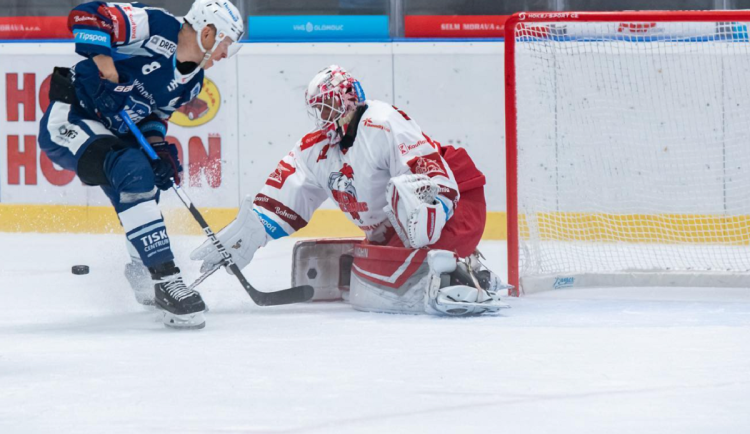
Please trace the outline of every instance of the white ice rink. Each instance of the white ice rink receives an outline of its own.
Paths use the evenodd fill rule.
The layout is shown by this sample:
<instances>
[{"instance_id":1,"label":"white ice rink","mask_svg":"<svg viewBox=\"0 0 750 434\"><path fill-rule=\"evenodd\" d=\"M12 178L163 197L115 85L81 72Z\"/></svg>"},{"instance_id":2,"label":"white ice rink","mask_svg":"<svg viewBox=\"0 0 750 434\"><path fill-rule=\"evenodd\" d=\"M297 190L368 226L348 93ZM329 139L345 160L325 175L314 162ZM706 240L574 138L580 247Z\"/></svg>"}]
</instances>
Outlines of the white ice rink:
<instances>
[{"instance_id":1,"label":"white ice rink","mask_svg":"<svg viewBox=\"0 0 750 434\"><path fill-rule=\"evenodd\" d=\"M230 275L216 274L199 287L210 307L204 331L165 330L156 311L138 306L122 274L126 256L123 236L0 234L0 433L379 433L628 433L750 433L750 290L570 290L508 300L512 308L495 317L443 318L360 313L339 302L258 308ZM281 240L262 250L245 273L256 286L275 290L289 285L292 240ZM188 264L187 254L202 238L176 237L173 242L188 280L196 278L198 265ZM493 267L504 275L504 242L481 244ZM90 275L71 275L71 265L89 264Z\"/></svg>"}]
</instances>

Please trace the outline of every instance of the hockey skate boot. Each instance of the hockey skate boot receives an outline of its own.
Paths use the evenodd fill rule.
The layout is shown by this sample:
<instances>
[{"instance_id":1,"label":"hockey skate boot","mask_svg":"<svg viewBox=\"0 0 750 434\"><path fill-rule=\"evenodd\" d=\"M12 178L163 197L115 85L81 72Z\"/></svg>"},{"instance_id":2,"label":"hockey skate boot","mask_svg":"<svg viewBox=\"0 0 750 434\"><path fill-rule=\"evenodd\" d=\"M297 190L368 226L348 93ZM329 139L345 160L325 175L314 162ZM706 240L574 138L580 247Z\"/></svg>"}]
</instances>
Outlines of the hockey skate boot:
<instances>
[{"instance_id":1,"label":"hockey skate boot","mask_svg":"<svg viewBox=\"0 0 750 434\"><path fill-rule=\"evenodd\" d=\"M466 270L480 287L490 293L500 295L501 291L505 291L506 296L508 290L513 289L513 286L503 283L501 279L493 272L489 268L485 266L481 259L484 259L483 255L477 249L475 252L463 261L462 261L464 265L459 264L459 268Z\"/></svg>"},{"instance_id":2,"label":"hockey skate boot","mask_svg":"<svg viewBox=\"0 0 750 434\"><path fill-rule=\"evenodd\" d=\"M438 295L438 303L444 306L453 306L444 312L453 315L464 315L468 314L475 315L485 313L492 313L510 307L500 299L500 290L508 290L511 286L502 283L501 279L483 265L478 259L477 253L457 262L455 270L449 274Z\"/></svg>"},{"instance_id":3,"label":"hockey skate boot","mask_svg":"<svg viewBox=\"0 0 750 434\"><path fill-rule=\"evenodd\" d=\"M179 329L199 329L205 327L205 321L204 314L206 307L199 293L187 288L180 274L180 270L175 266L174 262L171 261L149 269L154 281L154 297L156 306L164 311L164 323L167 327Z\"/></svg>"},{"instance_id":4,"label":"hockey skate boot","mask_svg":"<svg viewBox=\"0 0 750 434\"><path fill-rule=\"evenodd\" d=\"M152 306L155 304L154 299L154 290L151 275L147 267L139 260L132 259L130 263L126 264L124 274L130 285L134 293L137 302L146 306Z\"/></svg>"},{"instance_id":5,"label":"hockey skate boot","mask_svg":"<svg viewBox=\"0 0 750 434\"><path fill-rule=\"evenodd\" d=\"M492 291L482 287L479 283L469 262L465 259L457 259L455 253L442 250L430 250L427 255L430 277L427 293L425 299L425 312L432 314L455 316L465 316L480 315L486 313L495 313L510 306L501 300L497 287Z\"/></svg>"}]
</instances>

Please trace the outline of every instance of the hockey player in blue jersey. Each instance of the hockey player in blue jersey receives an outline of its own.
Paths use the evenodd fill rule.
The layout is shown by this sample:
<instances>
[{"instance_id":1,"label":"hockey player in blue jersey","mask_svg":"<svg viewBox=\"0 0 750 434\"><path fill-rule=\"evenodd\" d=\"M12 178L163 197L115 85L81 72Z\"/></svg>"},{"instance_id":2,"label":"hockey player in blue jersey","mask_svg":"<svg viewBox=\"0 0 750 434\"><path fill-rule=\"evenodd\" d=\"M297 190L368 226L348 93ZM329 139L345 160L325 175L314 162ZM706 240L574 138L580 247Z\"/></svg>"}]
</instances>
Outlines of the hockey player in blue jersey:
<instances>
[{"instance_id":1,"label":"hockey player in blue jersey","mask_svg":"<svg viewBox=\"0 0 750 434\"><path fill-rule=\"evenodd\" d=\"M172 179L179 184L182 169L175 144L166 143L167 121L174 111L199 95L203 81L204 71L216 62L233 54L243 33L243 23L238 10L228 0L196 0L182 21L162 9L148 7L139 3L111 3L96 1L81 4L70 12L68 24L74 36L76 52L86 58L71 68L55 68L50 89L50 104L40 124L39 145L50 159L63 168L74 171L84 184L101 187L113 204L128 239L131 256L136 256L150 272L149 295L137 295L140 301L153 300L164 312L164 325L177 328L202 328L205 324L204 314L205 305L199 293L187 288L174 261L166 228L158 205L159 191L172 187ZM140 148L118 113L125 109L161 158L153 163Z\"/></svg>"}]
</instances>

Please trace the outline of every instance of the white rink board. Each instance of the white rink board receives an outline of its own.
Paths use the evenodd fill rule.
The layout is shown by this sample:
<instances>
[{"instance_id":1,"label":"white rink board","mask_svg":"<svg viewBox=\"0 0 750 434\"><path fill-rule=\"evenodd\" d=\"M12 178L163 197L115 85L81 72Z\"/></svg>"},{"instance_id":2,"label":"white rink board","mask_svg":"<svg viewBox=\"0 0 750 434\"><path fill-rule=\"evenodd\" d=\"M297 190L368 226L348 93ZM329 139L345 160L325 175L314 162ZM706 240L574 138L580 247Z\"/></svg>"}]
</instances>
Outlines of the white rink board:
<instances>
[{"instance_id":1,"label":"white rink board","mask_svg":"<svg viewBox=\"0 0 750 434\"><path fill-rule=\"evenodd\" d=\"M504 127L502 67L502 42L456 43L410 42L403 43L245 44L235 60L224 61L206 75L216 83L221 96L221 105L215 118L204 126L185 128L170 124L170 134L176 136L185 148L190 137L199 136L207 147L208 134L220 134L222 176L220 188L212 188L203 180L201 187L189 186L185 189L198 204L209 207L237 207L242 196L256 192L279 161L301 136L314 127L304 108L304 89L314 74L325 66L337 62L351 71L362 81L368 97L396 104L417 121L429 135L442 143L466 147L488 179L488 206L491 211L505 210ZM19 185L8 185L7 135L37 134L37 124L42 114L38 106L36 122L8 122L6 114L6 74L35 72L37 88L55 65L70 66L80 59L73 52L71 44L0 44L0 160L0 203L60 204L65 205L105 205L107 200L96 188L85 188L74 181L62 187L50 185L43 176L37 162L37 185L24 185L23 168Z\"/></svg>"},{"instance_id":2,"label":"white rink board","mask_svg":"<svg viewBox=\"0 0 750 434\"><path fill-rule=\"evenodd\" d=\"M292 44L262 43L245 44L237 58L225 61L206 75L215 82L221 97L221 103L215 118L205 125L187 128L171 125L170 132L186 147L190 137L199 137L207 147L209 135L221 134L221 186L213 188L203 178L202 187L190 186L186 189L201 207L236 207L243 196L257 191L278 161L313 124L305 112L303 96L307 82L320 69L336 61L349 69L362 81L368 97L391 102L405 111L421 125L426 133L442 143L466 147L489 181L486 189L489 211L505 211L505 200L503 42L395 42L391 43L357 43ZM106 200L97 189L85 188L74 181L62 187L52 185L45 179L37 163L37 185L25 185L23 168L20 175L20 185L9 185L8 135L35 135L42 113L38 106L36 121L8 122L6 89L8 74L35 73L37 88L55 65L72 65L80 58L72 53L72 44L0 44L0 161L0 203L95 205L106 204ZM733 94L732 87L740 85L734 77L726 77L723 94L727 98ZM551 134L552 126L545 127L543 119L536 119L538 134ZM704 119L697 117L688 121L697 128L705 124ZM706 190L720 190L707 176ZM669 212L677 207L671 206L651 212ZM715 84L696 81L695 86L715 86ZM727 135L739 136L744 132L726 131ZM586 173L590 179L605 175ZM728 167L728 173L743 168ZM23 116L23 104L18 109Z\"/></svg>"}]
</instances>

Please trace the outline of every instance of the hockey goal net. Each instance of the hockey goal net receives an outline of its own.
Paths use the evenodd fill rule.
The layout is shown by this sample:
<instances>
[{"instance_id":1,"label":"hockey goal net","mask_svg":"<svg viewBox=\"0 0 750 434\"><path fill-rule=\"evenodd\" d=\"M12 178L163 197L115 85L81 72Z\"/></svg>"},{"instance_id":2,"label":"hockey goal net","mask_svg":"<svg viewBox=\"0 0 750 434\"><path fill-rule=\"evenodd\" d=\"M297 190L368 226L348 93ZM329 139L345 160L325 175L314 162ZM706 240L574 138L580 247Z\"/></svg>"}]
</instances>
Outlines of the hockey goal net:
<instances>
[{"instance_id":1,"label":"hockey goal net","mask_svg":"<svg viewBox=\"0 0 750 434\"><path fill-rule=\"evenodd\" d=\"M509 281L523 292L582 286L715 286L750 287L750 42L748 35L749 11L611 13L519 13L506 23L505 57L506 69L506 139Z\"/></svg>"}]
</instances>

